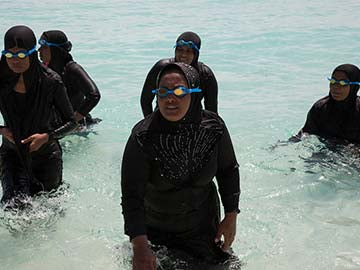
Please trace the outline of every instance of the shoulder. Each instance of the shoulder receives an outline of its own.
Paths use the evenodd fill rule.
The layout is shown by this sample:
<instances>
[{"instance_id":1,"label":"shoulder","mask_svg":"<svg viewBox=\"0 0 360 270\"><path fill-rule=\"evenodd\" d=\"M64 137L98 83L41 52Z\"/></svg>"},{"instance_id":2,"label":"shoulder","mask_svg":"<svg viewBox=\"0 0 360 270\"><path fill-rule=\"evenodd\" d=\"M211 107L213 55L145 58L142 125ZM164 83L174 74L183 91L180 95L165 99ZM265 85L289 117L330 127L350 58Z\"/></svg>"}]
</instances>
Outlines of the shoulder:
<instances>
[{"instance_id":1,"label":"shoulder","mask_svg":"<svg viewBox=\"0 0 360 270\"><path fill-rule=\"evenodd\" d=\"M201 124L199 125L203 128L215 129L219 129L223 130L227 128L226 127L224 120L217 114L211 111L206 110L202 110Z\"/></svg>"},{"instance_id":2,"label":"shoulder","mask_svg":"<svg viewBox=\"0 0 360 270\"><path fill-rule=\"evenodd\" d=\"M325 96L314 103L311 109L311 110L315 111L313 110L321 110L326 108L330 100L330 97L329 96Z\"/></svg>"},{"instance_id":3,"label":"shoulder","mask_svg":"<svg viewBox=\"0 0 360 270\"><path fill-rule=\"evenodd\" d=\"M44 81L49 84L63 84L61 76L57 73L51 69L42 64L41 63L40 69L42 70L43 78L44 76Z\"/></svg>"},{"instance_id":4,"label":"shoulder","mask_svg":"<svg viewBox=\"0 0 360 270\"><path fill-rule=\"evenodd\" d=\"M203 63L199 61L198 64L199 75L202 77L210 77L214 76L214 74L210 67Z\"/></svg>"},{"instance_id":5,"label":"shoulder","mask_svg":"<svg viewBox=\"0 0 360 270\"><path fill-rule=\"evenodd\" d=\"M64 70L65 74L73 73L77 74L75 73L81 73L85 71L83 67L81 65L74 61L70 61L65 65Z\"/></svg>"},{"instance_id":6,"label":"shoulder","mask_svg":"<svg viewBox=\"0 0 360 270\"><path fill-rule=\"evenodd\" d=\"M133 128L131 133L133 136L137 136L144 132L149 130L150 124L152 121L154 117L154 113L152 113L146 116L146 117L135 124Z\"/></svg>"},{"instance_id":7,"label":"shoulder","mask_svg":"<svg viewBox=\"0 0 360 270\"><path fill-rule=\"evenodd\" d=\"M198 64L199 70L202 72L209 73L213 73L210 67L202 62L199 61Z\"/></svg>"}]
</instances>

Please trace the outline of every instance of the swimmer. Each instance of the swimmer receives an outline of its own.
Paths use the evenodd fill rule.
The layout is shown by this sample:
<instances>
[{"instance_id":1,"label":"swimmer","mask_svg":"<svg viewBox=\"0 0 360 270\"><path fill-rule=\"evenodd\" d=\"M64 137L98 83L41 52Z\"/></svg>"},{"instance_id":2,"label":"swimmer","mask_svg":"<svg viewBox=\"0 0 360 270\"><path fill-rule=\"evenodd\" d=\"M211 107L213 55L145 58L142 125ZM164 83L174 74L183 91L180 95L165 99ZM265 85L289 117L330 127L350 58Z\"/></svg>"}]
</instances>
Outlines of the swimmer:
<instances>
[{"instance_id":1,"label":"swimmer","mask_svg":"<svg viewBox=\"0 0 360 270\"><path fill-rule=\"evenodd\" d=\"M200 94L198 71L188 64L173 62L165 65L159 74L156 86L152 91L157 97L158 109L136 125L133 129L123 155L121 176L122 196L122 206L125 223L125 232L130 238L134 250L133 269L156 269L156 259L147 241L155 245L163 245L170 249L181 250L202 261L215 264L225 262L230 256L227 252L235 238L240 190L239 170L230 136L223 120L215 113L201 109L201 105L196 96ZM226 216L220 220L219 192ZM213 180L216 176L218 190Z\"/></svg>"},{"instance_id":2,"label":"swimmer","mask_svg":"<svg viewBox=\"0 0 360 270\"><path fill-rule=\"evenodd\" d=\"M202 62L198 61L200 52L201 40L197 34L192 32L183 32L177 39L175 45L175 57L160 60L152 67L147 76L144 84L141 96L141 106L144 117L152 113L153 111L152 103L155 96L156 95L150 91L156 88L156 80L159 72L166 64L175 62L182 62L191 65L199 72L200 78L200 87L203 91L196 96L200 103L203 98L204 98L205 109L217 113L218 95L218 88L217 81L214 74L210 68Z\"/></svg>"}]
</instances>

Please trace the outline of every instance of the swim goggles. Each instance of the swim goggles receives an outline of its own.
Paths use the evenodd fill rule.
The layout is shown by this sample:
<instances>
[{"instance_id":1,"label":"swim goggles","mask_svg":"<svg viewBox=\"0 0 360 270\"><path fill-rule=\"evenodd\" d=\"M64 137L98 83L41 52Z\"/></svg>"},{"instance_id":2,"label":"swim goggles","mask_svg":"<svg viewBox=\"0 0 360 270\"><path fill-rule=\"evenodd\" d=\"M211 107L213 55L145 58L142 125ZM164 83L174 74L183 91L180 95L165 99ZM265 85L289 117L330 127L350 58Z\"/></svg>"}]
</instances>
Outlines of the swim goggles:
<instances>
[{"instance_id":1,"label":"swim goggles","mask_svg":"<svg viewBox=\"0 0 360 270\"><path fill-rule=\"evenodd\" d=\"M39 39L38 44L42 46L46 46L51 47L49 46L60 47L65 45L69 42L67 41L63 43L56 43L48 42L44 39Z\"/></svg>"},{"instance_id":2,"label":"swim goggles","mask_svg":"<svg viewBox=\"0 0 360 270\"><path fill-rule=\"evenodd\" d=\"M331 77L326 78L330 81L330 85L338 84L342 86L351 85L360 85L360 82L353 82L346 80L336 80L336 79L332 77Z\"/></svg>"},{"instance_id":3,"label":"swim goggles","mask_svg":"<svg viewBox=\"0 0 360 270\"><path fill-rule=\"evenodd\" d=\"M192 41L186 41L182 39L178 41L177 42L174 46L174 48L181 46L186 46L190 48L195 49L197 51L199 51L199 49L196 44Z\"/></svg>"},{"instance_id":4,"label":"swim goggles","mask_svg":"<svg viewBox=\"0 0 360 270\"><path fill-rule=\"evenodd\" d=\"M173 89L169 89L165 87L161 87L157 89L152 90L152 92L161 98L165 98L166 97L170 94L174 94L177 97L181 98L185 96L187 94L195 92L201 92L202 90L198 88L191 88L189 89L183 86L178 86Z\"/></svg>"},{"instance_id":5,"label":"swim goggles","mask_svg":"<svg viewBox=\"0 0 360 270\"><path fill-rule=\"evenodd\" d=\"M7 58L9 59L12 58L16 58L23 59L30 55L36 51L36 44L32 49L28 51L24 50L19 51L15 53L12 52L7 50L4 50L0 53L3 55Z\"/></svg>"}]
</instances>

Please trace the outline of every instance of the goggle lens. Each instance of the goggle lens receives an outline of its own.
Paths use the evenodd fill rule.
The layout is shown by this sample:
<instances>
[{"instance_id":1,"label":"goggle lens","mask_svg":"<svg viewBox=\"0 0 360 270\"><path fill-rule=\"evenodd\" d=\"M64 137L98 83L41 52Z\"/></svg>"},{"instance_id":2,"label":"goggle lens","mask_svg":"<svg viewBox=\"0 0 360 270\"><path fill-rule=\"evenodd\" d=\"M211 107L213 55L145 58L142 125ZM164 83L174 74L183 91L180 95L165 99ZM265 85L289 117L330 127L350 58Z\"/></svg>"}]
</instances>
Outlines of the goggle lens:
<instances>
[{"instance_id":1,"label":"goggle lens","mask_svg":"<svg viewBox=\"0 0 360 270\"><path fill-rule=\"evenodd\" d=\"M179 96L177 97L183 96L187 93L186 92L180 88L176 88L177 89L174 89L173 93L175 94L173 95Z\"/></svg>"},{"instance_id":2,"label":"goggle lens","mask_svg":"<svg viewBox=\"0 0 360 270\"><path fill-rule=\"evenodd\" d=\"M6 58L12 58L13 56L13 54L9 52L7 52L4 54Z\"/></svg>"},{"instance_id":3,"label":"goggle lens","mask_svg":"<svg viewBox=\"0 0 360 270\"><path fill-rule=\"evenodd\" d=\"M159 88L157 91L158 96L162 97L166 97L168 94L168 90L164 88Z\"/></svg>"},{"instance_id":4,"label":"goggle lens","mask_svg":"<svg viewBox=\"0 0 360 270\"><path fill-rule=\"evenodd\" d=\"M351 83L345 80L337 80L333 78L328 78L329 81L331 85L340 84L338 85L344 86L348 85Z\"/></svg>"},{"instance_id":5,"label":"goggle lens","mask_svg":"<svg viewBox=\"0 0 360 270\"><path fill-rule=\"evenodd\" d=\"M18 58L23 59L26 57L26 54L22 52L19 52L17 55Z\"/></svg>"}]
</instances>

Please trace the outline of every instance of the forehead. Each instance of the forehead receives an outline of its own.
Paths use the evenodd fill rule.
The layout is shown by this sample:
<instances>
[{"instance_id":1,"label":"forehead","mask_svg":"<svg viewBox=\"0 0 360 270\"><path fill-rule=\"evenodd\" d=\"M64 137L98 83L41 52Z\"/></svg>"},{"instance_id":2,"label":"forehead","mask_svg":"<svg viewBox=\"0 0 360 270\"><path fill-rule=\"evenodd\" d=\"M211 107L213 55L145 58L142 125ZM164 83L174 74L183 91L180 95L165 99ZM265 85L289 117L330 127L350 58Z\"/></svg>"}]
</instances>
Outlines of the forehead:
<instances>
[{"instance_id":1,"label":"forehead","mask_svg":"<svg viewBox=\"0 0 360 270\"><path fill-rule=\"evenodd\" d=\"M176 47L176 51L186 52L190 53L194 52L194 50L188 46L186 45L182 45L184 46L178 46Z\"/></svg>"},{"instance_id":2,"label":"forehead","mask_svg":"<svg viewBox=\"0 0 360 270\"><path fill-rule=\"evenodd\" d=\"M336 71L333 73L333 77L334 77L339 80L344 79L348 79L348 78L347 74L343 71Z\"/></svg>"},{"instance_id":3,"label":"forehead","mask_svg":"<svg viewBox=\"0 0 360 270\"><path fill-rule=\"evenodd\" d=\"M166 73L161 77L159 84L165 86L165 85L176 84L180 84L180 83L185 86L187 86L187 82L184 76L184 75L177 71L170 71Z\"/></svg>"},{"instance_id":4,"label":"forehead","mask_svg":"<svg viewBox=\"0 0 360 270\"><path fill-rule=\"evenodd\" d=\"M28 51L24 48L14 47L7 50L14 53L21 51Z\"/></svg>"}]
</instances>

